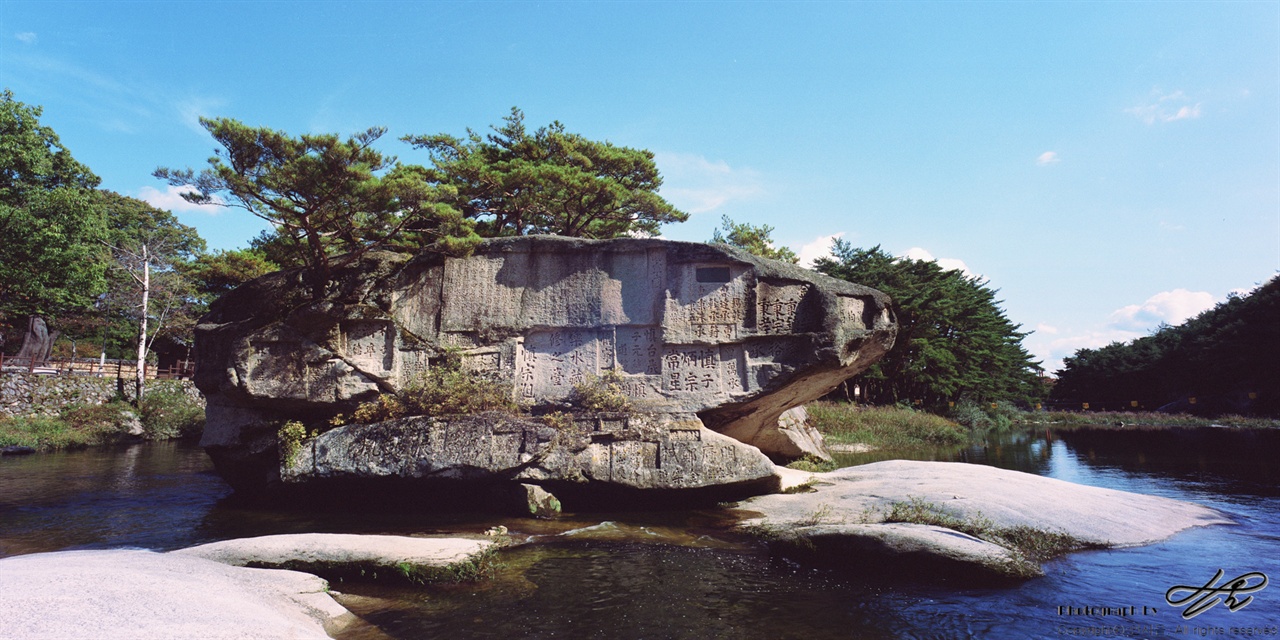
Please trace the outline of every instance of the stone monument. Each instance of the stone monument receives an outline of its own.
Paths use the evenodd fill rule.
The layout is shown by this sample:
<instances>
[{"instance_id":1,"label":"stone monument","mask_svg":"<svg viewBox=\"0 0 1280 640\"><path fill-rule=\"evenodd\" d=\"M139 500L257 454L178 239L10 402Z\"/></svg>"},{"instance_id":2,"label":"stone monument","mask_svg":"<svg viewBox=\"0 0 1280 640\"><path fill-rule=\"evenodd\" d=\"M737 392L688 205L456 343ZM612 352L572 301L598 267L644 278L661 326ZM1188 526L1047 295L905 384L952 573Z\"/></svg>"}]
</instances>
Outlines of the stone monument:
<instances>
[{"instance_id":1,"label":"stone monument","mask_svg":"<svg viewBox=\"0 0 1280 640\"><path fill-rule=\"evenodd\" d=\"M216 302L197 327L197 384L206 397L208 422L202 442L222 473L240 490L348 477L463 478L458 469L491 468L506 480L612 485L646 489L703 488L723 483L767 485L773 461L826 455L820 438L792 413L779 424L782 413L818 398L874 362L891 347L897 330L887 296L880 292L729 247L651 239L587 240L546 236L486 240L469 258L376 252L336 276L328 295L316 300L307 293L298 270L271 274L245 285ZM368 459L356 466L334 458L329 442L359 449L358 441L403 431L405 425L341 425L329 431L329 420L382 393L397 391L449 353L461 358L464 368L492 377L535 414L564 407L577 385L609 375L631 401L634 415L615 419L574 418L578 435L547 433L547 427L516 416L481 428L472 420L451 420L474 438L496 438L494 429L521 432L508 445L487 444L470 454L444 453L438 448L388 449L382 456L427 456L418 462L383 465ZM327 432L305 445L300 457L281 462L276 432L283 420L299 420ZM722 465L729 450L740 468L647 474L636 470L678 463L672 443L691 438L707 445L684 459L689 466ZM536 457L538 441L562 445L577 453L552 457L573 469L521 471L521 456ZM610 436L608 447L592 449L619 419L645 425L642 429L614 428L640 440ZM415 421L420 432L448 432L449 417ZM601 472L601 456L636 469ZM437 466L430 457L484 457Z\"/></svg>"}]
</instances>

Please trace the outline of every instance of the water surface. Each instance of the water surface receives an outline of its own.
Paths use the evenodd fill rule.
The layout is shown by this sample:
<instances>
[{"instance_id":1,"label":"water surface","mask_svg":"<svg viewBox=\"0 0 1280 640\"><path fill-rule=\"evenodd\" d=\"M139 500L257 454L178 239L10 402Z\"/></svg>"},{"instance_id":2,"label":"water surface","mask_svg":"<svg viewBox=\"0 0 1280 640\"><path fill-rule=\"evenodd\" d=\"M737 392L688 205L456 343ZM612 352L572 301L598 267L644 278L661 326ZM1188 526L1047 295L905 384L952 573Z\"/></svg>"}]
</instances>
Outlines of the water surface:
<instances>
[{"instance_id":1,"label":"water surface","mask_svg":"<svg viewBox=\"0 0 1280 640\"><path fill-rule=\"evenodd\" d=\"M181 442L0 459L0 556L75 548L137 547L164 550L233 537L307 531L397 533L479 532L500 523L534 544L504 552L499 577L487 583L410 588L341 583L342 600L369 623L346 632L344 640L371 638L844 638L1243 637L1231 630L1280 631L1280 584L1259 591L1251 603L1233 613L1221 604L1186 622L1164 599L1174 585L1203 585L1221 568L1229 579L1253 570L1280 577L1280 432L1245 432L1215 429L1057 431L1040 428L997 436L970 447L916 453L911 457L994 465L1080 483L1194 501L1224 511L1238 524L1190 530L1153 546L1075 554L1049 563L1047 576L997 590L944 583L923 585L798 566L727 530L733 515L723 510L580 514L549 522L477 514L349 513L262 510L238 506L199 448ZM1111 615L1066 615L1067 607L1111 607ZM885 455L875 451L848 461L864 463Z\"/></svg>"}]
</instances>

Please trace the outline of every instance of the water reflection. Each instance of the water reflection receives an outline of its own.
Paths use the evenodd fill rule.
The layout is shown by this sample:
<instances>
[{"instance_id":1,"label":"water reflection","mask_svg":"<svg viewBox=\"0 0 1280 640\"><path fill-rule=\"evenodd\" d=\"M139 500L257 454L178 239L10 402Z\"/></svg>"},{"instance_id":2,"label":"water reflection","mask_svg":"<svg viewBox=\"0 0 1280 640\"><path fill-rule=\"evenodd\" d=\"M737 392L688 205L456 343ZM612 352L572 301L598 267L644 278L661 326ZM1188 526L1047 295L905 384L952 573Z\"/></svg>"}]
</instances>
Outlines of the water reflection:
<instances>
[{"instance_id":1,"label":"water reflection","mask_svg":"<svg viewBox=\"0 0 1280 640\"><path fill-rule=\"evenodd\" d=\"M1220 568L1230 576L1258 570L1280 580L1280 471L1273 462L1280 451L1280 432L1241 432L1216 429L1034 429L995 435L968 447L903 453L876 452L841 457L850 464L894 457L988 464L1092 485L1191 500L1222 510L1240 524L1191 530L1162 543L1138 548L1081 553L1051 563L1048 576L1002 590L852 581L847 575L802 568L770 556L764 547L727 531L734 514L726 510L571 515L551 522L477 514L359 513L254 509L237 504L196 446L170 443L0 459L0 556L70 548L137 547L168 549L224 538L302 531L405 533L479 532L501 524L530 544L502 554L505 567L494 582L409 589L367 585L337 585L345 603L371 623L348 631L343 640L448 636L458 638L593 637L626 638L787 638L972 637L1033 638L1074 635L1073 629L1129 626L1139 637L1194 635L1174 633L1182 621L1164 601L1165 590L1176 584L1204 583ZM1258 593L1251 605L1232 614L1220 606L1185 624L1195 629L1274 625L1280 618L1280 587ZM1154 606L1160 614L1136 618L1061 616L1058 606Z\"/></svg>"}]
</instances>

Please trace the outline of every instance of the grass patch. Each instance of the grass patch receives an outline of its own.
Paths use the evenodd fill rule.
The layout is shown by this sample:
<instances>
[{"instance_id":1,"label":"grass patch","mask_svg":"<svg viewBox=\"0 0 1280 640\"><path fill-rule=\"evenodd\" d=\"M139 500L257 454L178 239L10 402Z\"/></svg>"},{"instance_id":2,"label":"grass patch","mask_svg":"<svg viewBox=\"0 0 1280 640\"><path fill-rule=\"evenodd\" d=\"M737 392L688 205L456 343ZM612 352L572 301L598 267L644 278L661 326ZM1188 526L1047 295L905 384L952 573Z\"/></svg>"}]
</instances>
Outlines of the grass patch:
<instances>
[{"instance_id":1,"label":"grass patch","mask_svg":"<svg viewBox=\"0 0 1280 640\"><path fill-rule=\"evenodd\" d=\"M400 577L415 584L460 583L494 579L499 571L504 568L503 564L497 561L498 547L492 547L466 560L443 567L416 565L403 561L396 566Z\"/></svg>"},{"instance_id":2,"label":"grass patch","mask_svg":"<svg viewBox=\"0 0 1280 640\"><path fill-rule=\"evenodd\" d=\"M1102 545L1086 542L1064 532L1052 531L1024 525L1009 527L997 527L993 521L980 514L966 518L949 513L938 505L916 497L904 502L893 502L884 516L883 522L909 523L938 526L960 532L1014 551L1023 562L1036 564L1070 552L1088 549L1102 548Z\"/></svg>"},{"instance_id":3,"label":"grass patch","mask_svg":"<svg viewBox=\"0 0 1280 640\"><path fill-rule=\"evenodd\" d=\"M1214 418L1209 418L1185 414L1174 414L1154 412L1056 412L1023 412L1016 416L1015 421L1025 424L1051 424L1057 427L1119 427L1123 426L1166 427L1205 427L1217 425L1239 428L1280 428L1280 420L1275 419L1227 415Z\"/></svg>"},{"instance_id":4,"label":"grass patch","mask_svg":"<svg viewBox=\"0 0 1280 640\"><path fill-rule=\"evenodd\" d=\"M161 440L199 435L204 425L204 408L195 400L180 391L160 388L148 392L138 408L120 400L99 404L72 405L62 409L58 416L17 416L0 418L0 447L15 446L29 447L44 452L123 442L136 439Z\"/></svg>"},{"instance_id":5,"label":"grass patch","mask_svg":"<svg viewBox=\"0 0 1280 640\"><path fill-rule=\"evenodd\" d=\"M836 461L825 461L815 457L806 455L804 458L792 462L786 465L787 468L808 472L819 473L833 471L841 467Z\"/></svg>"},{"instance_id":6,"label":"grass patch","mask_svg":"<svg viewBox=\"0 0 1280 640\"><path fill-rule=\"evenodd\" d=\"M867 444L880 449L902 449L963 444L969 440L968 431L954 422L926 412L897 407L875 407L822 401L809 404L807 408L811 424L820 431L827 442L833 444Z\"/></svg>"},{"instance_id":7,"label":"grass patch","mask_svg":"<svg viewBox=\"0 0 1280 640\"><path fill-rule=\"evenodd\" d=\"M68 449L75 449L121 441L130 438L130 429L138 427L138 418L133 407L125 402L112 402L104 404L76 405L63 409L58 416L17 416L0 419L0 446L25 446L44 452Z\"/></svg>"},{"instance_id":8,"label":"grass patch","mask_svg":"<svg viewBox=\"0 0 1280 640\"><path fill-rule=\"evenodd\" d=\"M110 442L112 431L109 427L102 428L76 429L58 417L32 416L0 418L0 446L6 447L11 446L29 447L43 452L66 449L73 449Z\"/></svg>"}]
</instances>

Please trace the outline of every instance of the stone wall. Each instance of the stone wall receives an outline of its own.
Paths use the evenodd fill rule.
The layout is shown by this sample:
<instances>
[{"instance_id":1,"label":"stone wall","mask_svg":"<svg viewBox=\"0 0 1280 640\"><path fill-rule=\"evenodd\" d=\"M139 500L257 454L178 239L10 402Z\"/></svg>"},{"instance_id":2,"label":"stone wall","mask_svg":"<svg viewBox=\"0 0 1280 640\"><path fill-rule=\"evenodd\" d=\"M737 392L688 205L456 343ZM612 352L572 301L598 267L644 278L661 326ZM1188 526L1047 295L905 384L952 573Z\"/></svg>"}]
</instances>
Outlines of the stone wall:
<instances>
[{"instance_id":1,"label":"stone wall","mask_svg":"<svg viewBox=\"0 0 1280 640\"><path fill-rule=\"evenodd\" d=\"M14 372L2 372L0 376L0 416L56 416L63 408L74 405L107 403L121 394L127 401L134 398L134 384L132 379L103 378L82 376L53 376ZM179 390L203 404L204 398L190 380L152 380L147 383L147 390Z\"/></svg>"}]
</instances>

